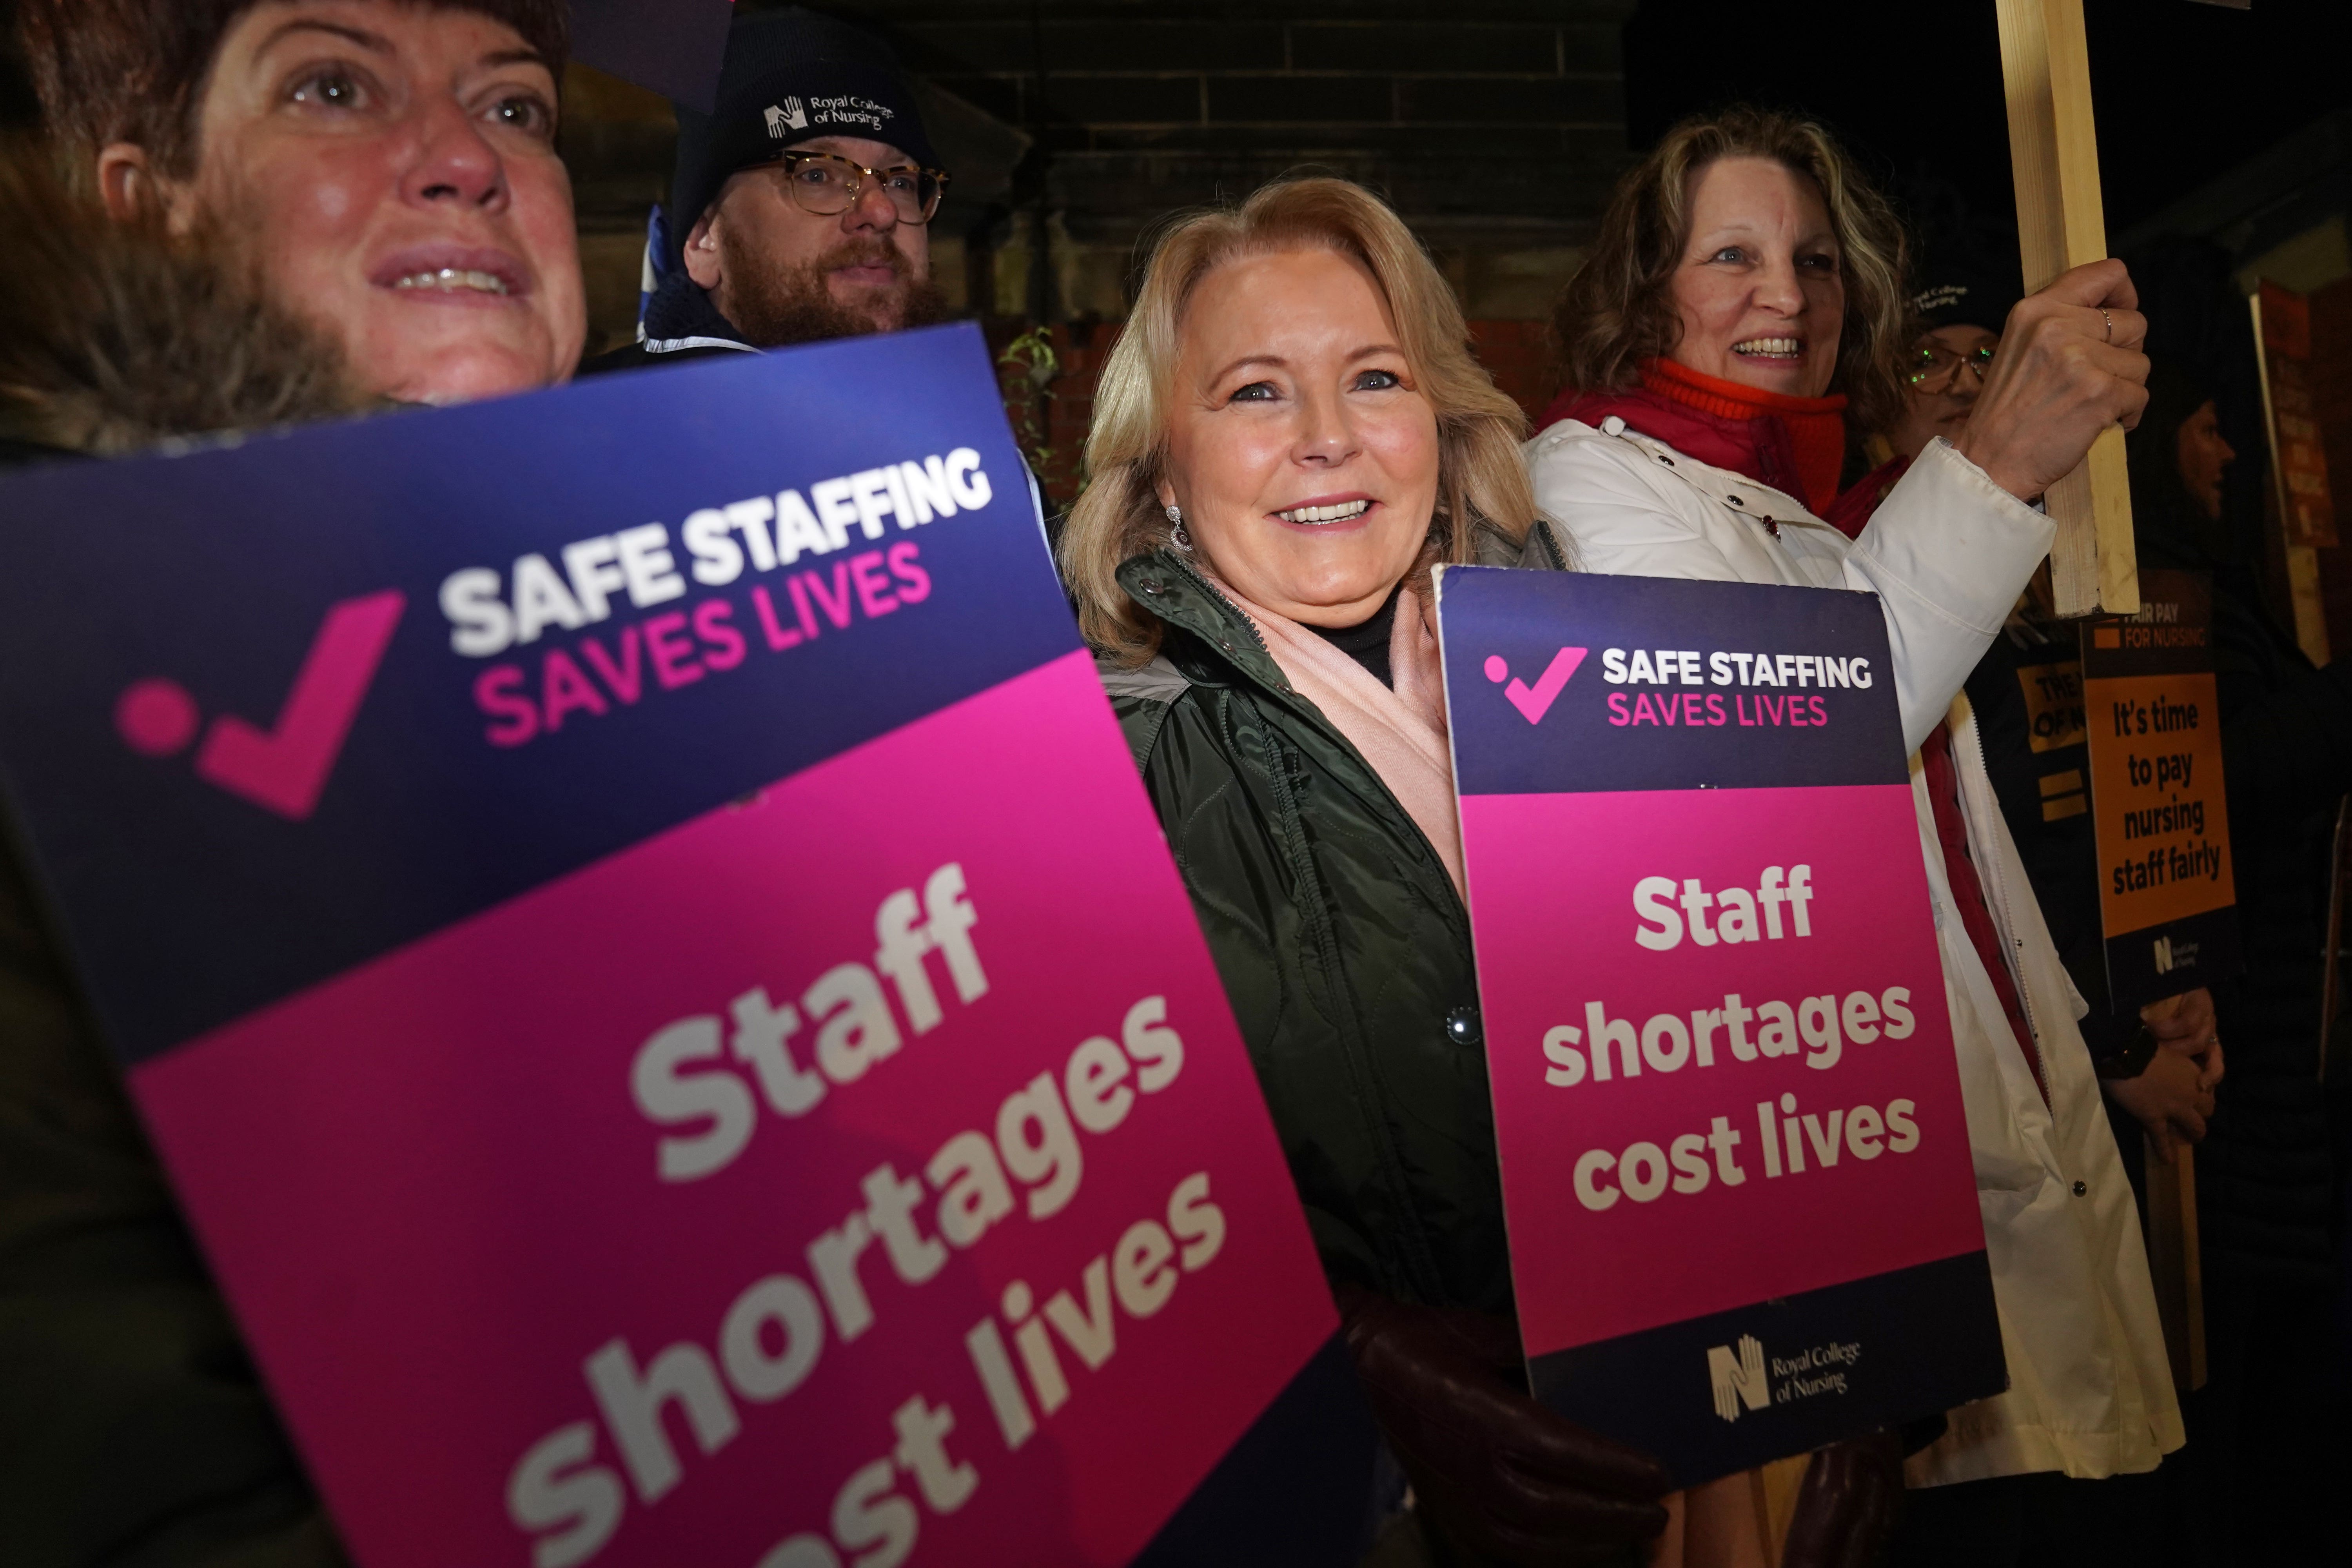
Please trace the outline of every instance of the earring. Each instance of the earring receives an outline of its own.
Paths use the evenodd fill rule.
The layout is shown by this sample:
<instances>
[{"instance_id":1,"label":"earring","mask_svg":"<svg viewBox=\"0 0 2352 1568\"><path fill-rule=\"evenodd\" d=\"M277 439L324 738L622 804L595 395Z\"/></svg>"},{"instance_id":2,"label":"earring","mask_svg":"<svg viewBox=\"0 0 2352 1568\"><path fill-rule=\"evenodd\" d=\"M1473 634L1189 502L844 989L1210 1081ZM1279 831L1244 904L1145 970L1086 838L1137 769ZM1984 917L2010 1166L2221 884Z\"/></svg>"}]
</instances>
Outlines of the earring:
<instances>
[{"instance_id":1,"label":"earring","mask_svg":"<svg viewBox=\"0 0 2352 1568\"><path fill-rule=\"evenodd\" d=\"M1179 552L1190 552L1192 548L1192 542L1185 527L1180 507L1171 503L1165 508L1165 513L1171 525L1169 543Z\"/></svg>"}]
</instances>

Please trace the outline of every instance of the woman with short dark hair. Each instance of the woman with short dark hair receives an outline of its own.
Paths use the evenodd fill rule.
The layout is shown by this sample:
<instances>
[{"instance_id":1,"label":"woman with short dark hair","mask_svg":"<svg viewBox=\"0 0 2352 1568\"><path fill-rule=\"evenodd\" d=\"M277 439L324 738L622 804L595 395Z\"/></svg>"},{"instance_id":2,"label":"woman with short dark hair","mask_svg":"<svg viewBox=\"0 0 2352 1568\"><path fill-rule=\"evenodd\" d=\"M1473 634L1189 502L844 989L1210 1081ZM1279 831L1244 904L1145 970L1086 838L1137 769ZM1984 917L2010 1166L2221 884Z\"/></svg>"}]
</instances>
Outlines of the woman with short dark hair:
<instances>
[{"instance_id":1,"label":"woman with short dark hair","mask_svg":"<svg viewBox=\"0 0 2352 1568\"><path fill-rule=\"evenodd\" d=\"M2016 306L1958 439L1930 441L1893 486L1848 503L1837 495L1849 409L1882 425L1901 408L1896 360L1914 334L1901 304L1901 231L1822 129L1790 115L1740 109L1679 125L1620 184L1589 262L1561 305L1561 365L1570 389L1527 452L1538 500L1587 571L1871 591L1883 603L1914 784L2010 1381L2009 1392L1952 1412L1948 1434L1908 1462L1915 1487L2055 1471L2086 1478L2151 1469L2183 1436L2131 1194L2074 1022L2077 1005L1998 809L1961 687L2053 541L2051 522L2029 505L2076 466L2103 428L2135 420L2146 400L2145 325L2124 268L2111 260L2075 269Z\"/></svg>"},{"instance_id":2,"label":"woman with short dark hair","mask_svg":"<svg viewBox=\"0 0 2352 1568\"><path fill-rule=\"evenodd\" d=\"M567 378L579 359L586 323L568 176L553 143L567 14L562 0L20 0L20 30L51 133L118 218L146 209L182 235L202 227L256 268L274 302L334 334L365 390L401 401L444 404L548 384Z\"/></svg>"},{"instance_id":3,"label":"woman with short dark hair","mask_svg":"<svg viewBox=\"0 0 2352 1568\"><path fill-rule=\"evenodd\" d=\"M556 85L566 48L561 0L19 0L26 50L60 157L85 190L63 192L42 156L10 148L0 180L0 460L133 450L167 437L328 417L392 400L440 403L545 385L569 375L585 331L568 184L552 145ZM215 1568L328 1568L344 1557L192 1239L0 821L0 1554L12 1563L204 1563Z\"/></svg>"}]
</instances>

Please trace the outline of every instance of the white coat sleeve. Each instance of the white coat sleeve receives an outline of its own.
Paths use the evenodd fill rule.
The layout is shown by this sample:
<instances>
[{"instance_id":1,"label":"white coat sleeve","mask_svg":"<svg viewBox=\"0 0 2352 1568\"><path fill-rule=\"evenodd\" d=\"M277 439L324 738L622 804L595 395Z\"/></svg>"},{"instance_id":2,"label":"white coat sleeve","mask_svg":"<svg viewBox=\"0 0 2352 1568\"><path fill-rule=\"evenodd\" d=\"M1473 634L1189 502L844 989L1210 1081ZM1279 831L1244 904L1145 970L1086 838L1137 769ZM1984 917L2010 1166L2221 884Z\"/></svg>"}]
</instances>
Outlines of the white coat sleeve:
<instances>
[{"instance_id":1,"label":"white coat sleeve","mask_svg":"<svg viewBox=\"0 0 2352 1568\"><path fill-rule=\"evenodd\" d=\"M1906 746L1915 752L1946 716L1953 700L2002 625L2055 536L2052 521L2001 489L1948 443L1939 438L1926 448L1880 505L1845 558L1843 572L1849 585L1881 595L1901 704Z\"/></svg>"},{"instance_id":2,"label":"white coat sleeve","mask_svg":"<svg viewBox=\"0 0 2352 1568\"><path fill-rule=\"evenodd\" d=\"M1757 583L1788 582L1787 570L1777 563L1752 523L1725 511L1731 529L1711 514L1724 510L1673 475L1652 472L1653 464L1639 449L1615 438L1593 433L1566 437L1539 437L1527 447L1538 510L1554 520L1573 547L1575 569L1602 574Z\"/></svg>"},{"instance_id":3,"label":"white coat sleeve","mask_svg":"<svg viewBox=\"0 0 2352 1568\"><path fill-rule=\"evenodd\" d=\"M1833 576L1816 577L1769 539L1754 521L1731 511L1695 487L1663 473L1627 443L1596 436L1530 445L1531 470L1538 505L1570 535L1580 569L1601 574L1844 587L1878 595L1885 613L1906 748L1915 751L1932 731L2003 622L2054 535L2051 521L2001 489L1946 442L1933 443L1885 500L1859 540L1846 549Z\"/></svg>"}]
</instances>

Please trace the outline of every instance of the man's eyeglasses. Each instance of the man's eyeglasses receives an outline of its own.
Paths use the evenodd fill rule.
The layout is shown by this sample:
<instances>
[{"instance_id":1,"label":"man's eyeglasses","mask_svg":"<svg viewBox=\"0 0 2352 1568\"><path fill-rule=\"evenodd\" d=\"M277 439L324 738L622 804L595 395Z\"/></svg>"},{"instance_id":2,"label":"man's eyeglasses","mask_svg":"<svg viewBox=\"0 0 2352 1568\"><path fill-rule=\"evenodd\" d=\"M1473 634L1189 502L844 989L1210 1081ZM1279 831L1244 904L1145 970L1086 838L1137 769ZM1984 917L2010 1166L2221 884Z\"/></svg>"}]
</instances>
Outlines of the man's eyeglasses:
<instances>
[{"instance_id":1,"label":"man's eyeglasses","mask_svg":"<svg viewBox=\"0 0 2352 1568\"><path fill-rule=\"evenodd\" d=\"M1962 354L1930 342L1912 350L1905 371L1907 387L1925 394L1939 394L1953 388L1963 369L1972 372L1980 388L1995 356L1997 344L1983 344Z\"/></svg>"},{"instance_id":2,"label":"man's eyeglasses","mask_svg":"<svg viewBox=\"0 0 2352 1568\"><path fill-rule=\"evenodd\" d=\"M866 167L835 153L784 153L772 166L800 208L813 216L830 216L846 212L860 199L870 180L888 195L900 222L926 225L937 212L949 177L944 172L903 165L879 170Z\"/></svg>"}]
</instances>

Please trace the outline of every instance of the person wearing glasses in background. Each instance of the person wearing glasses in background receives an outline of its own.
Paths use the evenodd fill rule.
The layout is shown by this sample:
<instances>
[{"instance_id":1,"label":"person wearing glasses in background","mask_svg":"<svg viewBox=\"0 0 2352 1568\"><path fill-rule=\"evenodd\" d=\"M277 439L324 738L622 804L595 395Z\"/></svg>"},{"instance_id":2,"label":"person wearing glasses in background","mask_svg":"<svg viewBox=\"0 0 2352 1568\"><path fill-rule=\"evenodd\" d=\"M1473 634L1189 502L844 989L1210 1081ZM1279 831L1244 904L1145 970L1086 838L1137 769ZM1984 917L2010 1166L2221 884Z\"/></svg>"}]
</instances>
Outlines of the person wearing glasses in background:
<instances>
[{"instance_id":1,"label":"person wearing glasses in background","mask_svg":"<svg viewBox=\"0 0 2352 1568\"><path fill-rule=\"evenodd\" d=\"M1981 270L1947 268L1930 273L1934 279L1910 301L1926 328L1906 352L1904 368L1906 399L1901 414L1883 439L1890 456L1907 463L1937 437L1955 440L1963 431L2000 343L2000 325L2023 293L2015 277L1990 268Z\"/></svg>"},{"instance_id":2,"label":"person wearing glasses in background","mask_svg":"<svg viewBox=\"0 0 2352 1568\"><path fill-rule=\"evenodd\" d=\"M2109 1102L2137 1123L2168 1163L2176 1145L2201 1142L2224 1067L2210 992L2196 988L2163 1018L2116 1017L2108 1006L2095 854L2086 786L2087 763L2076 626L2058 619L2045 563L1966 684L1984 745L1987 768L2056 947L2075 985L2093 1005L2080 1026ZM2015 268L1963 255L1932 268L1911 306L1925 326L1906 354L1904 408L1884 434L1865 444L1872 456L1888 459L1857 489L1890 486L1930 440L1961 437L2000 342L2000 326L2022 293ZM2118 1142L2128 1169L2138 1177L2140 1141L2118 1117Z\"/></svg>"},{"instance_id":3,"label":"person wearing glasses in background","mask_svg":"<svg viewBox=\"0 0 2352 1568\"><path fill-rule=\"evenodd\" d=\"M679 141L670 195L647 252L653 284L636 342L587 363L586 374L903 329L945 320L950 310L931 281L928 227L948 183L896 58L883 41L835 19L795 8L737 16L731 26L715 106L709 115L678 105Z\"/></svg>"}]
</instances>

